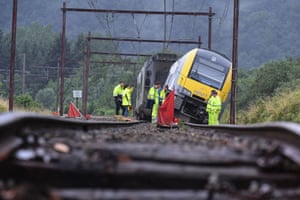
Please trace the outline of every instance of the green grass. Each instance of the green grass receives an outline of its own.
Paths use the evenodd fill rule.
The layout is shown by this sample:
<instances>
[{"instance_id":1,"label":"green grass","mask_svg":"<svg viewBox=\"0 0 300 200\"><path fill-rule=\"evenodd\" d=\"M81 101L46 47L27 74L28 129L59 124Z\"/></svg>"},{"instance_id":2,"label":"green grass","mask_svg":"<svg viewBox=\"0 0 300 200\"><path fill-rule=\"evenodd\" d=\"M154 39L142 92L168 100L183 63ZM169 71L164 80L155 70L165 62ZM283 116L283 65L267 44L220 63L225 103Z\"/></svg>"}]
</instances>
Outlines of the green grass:
<instances>
[{"instance_id":1,"label":"green grass","mask_svg":"<svg viewBox=\"0 0 300 200\"><path fill-rule=\"evenodd\" d=\"M253 102L246 110L240 110L236 109L236 124L248 124L269 122L280 121L293 122L300 123L300 87L292 90L288 89L282 90L278 92L272 97L266 97L255 100ZM222 116L221 121L222 124L229 124L230 115L229 111L231 106L228 104L225 111Z\"/></svg>"},{"instance_id":2,"label":"green grass","mask_svg":"<svg viewBox=\"0 0 300 200\"><path fill-rule=\"evenodd\" d=\"M39 108L32 107L28 108L26 108L19 106L14 105L13 110L15 112L31 112L43 114L48 115L52 115L51 111ZM9 101L5 99L1 98L0 99L0 113L3 113L8 112L9 108Z\"/></svg>"},{"instance_id":3,"label":"green grass","mask_svg":"<svg viewBox=\"0 0 300 200\"><path fill-rule=\"evenodd\" d=\"M7 112L8 110L8 101L4 100L5 99L0 98L0 113Z\"/></svg>"}]
</instances>

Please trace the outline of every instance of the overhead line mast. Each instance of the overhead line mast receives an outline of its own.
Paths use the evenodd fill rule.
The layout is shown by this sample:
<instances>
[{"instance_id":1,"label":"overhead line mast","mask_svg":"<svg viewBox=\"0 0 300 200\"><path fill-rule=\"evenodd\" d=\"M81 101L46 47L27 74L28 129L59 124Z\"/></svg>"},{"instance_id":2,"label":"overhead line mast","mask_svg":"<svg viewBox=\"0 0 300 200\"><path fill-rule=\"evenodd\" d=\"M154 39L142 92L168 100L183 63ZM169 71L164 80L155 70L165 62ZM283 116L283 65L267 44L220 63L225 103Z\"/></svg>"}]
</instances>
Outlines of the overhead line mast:
<instances>
[{"instance_id":1,"label":"overhead line mast","mask_svg":"<svg viewBox=\"0 0 300 200\"><path fill-rule=\"evenodd\" d=\"M231 97L230 117L230 124L234 124L237 122L235 121L236 115L235 117L236 109L236 96L237 78L238 58L238 25L239 19L238 21L239 15L239 0L234 0L234 13L233 32L233 38L232 57L232 78Z\"/></svg>"},{"instance_id":2,"label":"overhead line mast","mask_svg":"<svg viewBox=\"0 0 300 200\"><path fill-rule=\"evenodd\" d=\"M208 48L211 48L211 28L212 18L215 14L210 7L209 12L184 12L156 11L134 10L125 10L103 9L96 9L74 8L66 8L66 4L64 1L63 5L63 9L62 7L61 9L63 13L62 32L62 41L61 64L61 85L60 90L61 88L60 95L60 115L63 115L63 111L64 81L64 73L63 75L64 67L65 42L66 22L66 13L67 11L76 12L89 12L108 13L117 14L115 13L124 14L131 14L131 15L135 14L158 15L173 15L202 16L208 16L209 25L208 28ZM170 41L162 40L146 40L123 38L114 38L114 40L145 42L158 42L167 43L165 42L174 43L196 44L200 45L202 41L196 41L198 42L192 41L182 41L168 40ZM92 39L96 39L96 37L90 37L90 35L89 34L88 41ZM102 40L108 40L108 38L102 38ZM84 105L87 102L83 102Z\"/></svg>"}]
</instances>

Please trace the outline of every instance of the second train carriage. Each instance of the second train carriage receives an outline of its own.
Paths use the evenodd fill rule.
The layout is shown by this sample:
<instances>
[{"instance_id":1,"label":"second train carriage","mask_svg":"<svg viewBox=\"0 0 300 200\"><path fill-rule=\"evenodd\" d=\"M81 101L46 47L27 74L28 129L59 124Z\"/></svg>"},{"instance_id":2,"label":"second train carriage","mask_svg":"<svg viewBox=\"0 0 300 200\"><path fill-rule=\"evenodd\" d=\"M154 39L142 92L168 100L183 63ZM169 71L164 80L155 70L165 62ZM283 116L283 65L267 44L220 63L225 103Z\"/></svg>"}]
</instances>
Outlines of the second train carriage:
<instances>
[{"instance_id":1,"label":"second train carriage","mask_svg":"<svg viewBox=\"0 0 300 200\"><path fill-rule=\"evenodd\" d=\"M148 92L151 87L153 86L156 81L160 82L162 84L164 83L167 77L171 66L178 58L179 57L175 54L169 53L158 53L154 55L151 58L145 62L142 68L137 77L136 90L136 99L135 114L138 119L143 120L147 120L151 121L151 110L147 108L146 109L146 104Z\"/></svg>"}]
</instances>

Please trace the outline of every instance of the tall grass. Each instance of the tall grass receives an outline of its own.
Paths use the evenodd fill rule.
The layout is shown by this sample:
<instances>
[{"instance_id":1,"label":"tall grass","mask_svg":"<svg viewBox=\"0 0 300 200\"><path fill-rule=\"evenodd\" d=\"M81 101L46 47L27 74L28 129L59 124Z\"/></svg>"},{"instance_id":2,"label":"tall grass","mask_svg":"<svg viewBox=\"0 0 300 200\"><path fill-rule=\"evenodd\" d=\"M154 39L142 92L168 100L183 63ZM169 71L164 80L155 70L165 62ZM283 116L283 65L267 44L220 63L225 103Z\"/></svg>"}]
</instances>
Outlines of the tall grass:
<instances>
[{"instance_id":1,"label":"tall grass","mask_svg":"<svg viewBox=\"0 0 300 200\"><path fill-rule=\"evenodd\" d=\"M238 119L239 123L246 124L264 122L279 121L300 122L300 114L299 116L300 108L300 88L293 90L288 90L278 92L275 96L271 97L260 98L250 105L248 109L244 111L238 112Z\"/></svg>"},{"instance_id":2,"label":"tall grass","mask_svg":"<svg viewBox=\"0 0 300 200\"><path fill-rule=\"evenodd\" d=\"M52 113L51 111L44 109L43 109L39 107L31 107L25 108L21 106L14 105L13 111L14 110L16 112L27 112L38 113L47 115L51 115ZM0 114L3 113L8 112L9 108L9 104L8 100L1 98L0 99Z\"/></svg>"},{"instance_id":3,"label":"tall grass","mask_svg":"<svg viewBox=\"0 0 300 200\"><path fill-rule=\"evenodd\" d=\"M7 112L8 110L8 101L4 100L5 99L0 98L0 113Z\"/></svg>"}]
</instances>

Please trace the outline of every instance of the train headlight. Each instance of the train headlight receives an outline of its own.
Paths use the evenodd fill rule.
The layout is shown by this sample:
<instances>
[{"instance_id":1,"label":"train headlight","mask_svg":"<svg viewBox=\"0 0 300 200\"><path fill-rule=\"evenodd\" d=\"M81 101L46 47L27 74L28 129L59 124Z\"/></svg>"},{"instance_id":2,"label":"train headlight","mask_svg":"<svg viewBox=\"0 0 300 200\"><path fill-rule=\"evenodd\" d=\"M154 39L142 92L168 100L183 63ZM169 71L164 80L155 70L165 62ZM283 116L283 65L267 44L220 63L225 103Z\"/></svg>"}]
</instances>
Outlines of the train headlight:
<instances>
[{"instance_id":1,"label":"train headlight","mask_svg":"<svg viewBox=\"0 0 300 200\"><path fill-rule=\"evenodd\" d=\"M178 89L178 93L182 94L180 95L191 96L191 92L188 90L184 88L179 86Z\"/></svg>"}]
</instances>

